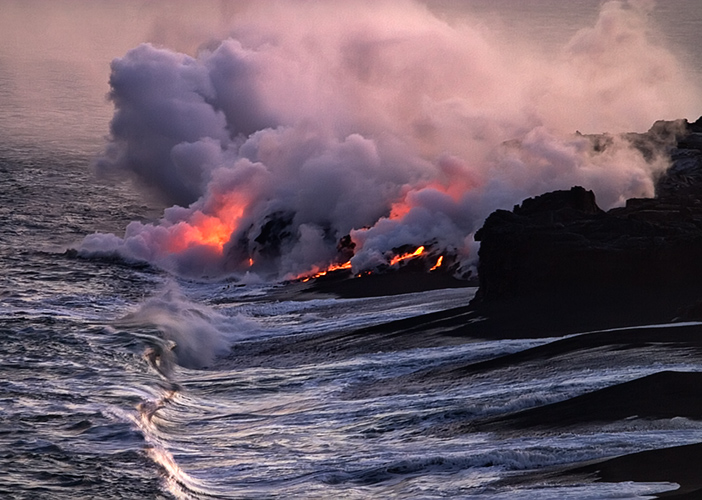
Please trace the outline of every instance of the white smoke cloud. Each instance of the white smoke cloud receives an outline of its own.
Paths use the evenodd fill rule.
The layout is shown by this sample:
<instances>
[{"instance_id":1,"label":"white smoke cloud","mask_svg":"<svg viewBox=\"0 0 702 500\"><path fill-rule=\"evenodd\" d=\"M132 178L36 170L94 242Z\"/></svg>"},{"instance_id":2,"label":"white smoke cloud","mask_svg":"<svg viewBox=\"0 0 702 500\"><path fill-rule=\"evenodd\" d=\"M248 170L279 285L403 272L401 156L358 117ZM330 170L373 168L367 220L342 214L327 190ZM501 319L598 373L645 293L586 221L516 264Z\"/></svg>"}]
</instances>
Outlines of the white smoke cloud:
<instances>
[{"instance_id":1,"label":"white smoke cloud","mask_svg":"<svg viewBox=\"0 0 702 500\"><path fill-rule=\"evenodd\" d=\"M224 273L255 273L273 279L323 268L338 258L338 240L349 233L357 247L352 262L357 271L383 264L392 248L427 244L456 253L468 264L475 256L471 235L494 208L509 208L527 196L579 184L594 190L602 207L609 208L632 196L653 196L653 177L667 165L658 155L650 159L615 134L606 149L596 151L590 138L573 133L645 131L657 119L696 118L702 99L671 52L652 42L648 32L649 2L606 1L595 24L578 32L554 60L527 43L511 46L482 23L449 25L415 2L356 2L333 5L315 2L256 2L232 25L229 38L210 44L195 57L145 44L112 63L111 96L115 106L111 143L97 165L101 170L127 172L174 205L158 224L130 223L123 238L97 234L86 237L79 250L86 255L109 253L152 263L181 274L215 276Z\"/></svg>"}]
</instances>

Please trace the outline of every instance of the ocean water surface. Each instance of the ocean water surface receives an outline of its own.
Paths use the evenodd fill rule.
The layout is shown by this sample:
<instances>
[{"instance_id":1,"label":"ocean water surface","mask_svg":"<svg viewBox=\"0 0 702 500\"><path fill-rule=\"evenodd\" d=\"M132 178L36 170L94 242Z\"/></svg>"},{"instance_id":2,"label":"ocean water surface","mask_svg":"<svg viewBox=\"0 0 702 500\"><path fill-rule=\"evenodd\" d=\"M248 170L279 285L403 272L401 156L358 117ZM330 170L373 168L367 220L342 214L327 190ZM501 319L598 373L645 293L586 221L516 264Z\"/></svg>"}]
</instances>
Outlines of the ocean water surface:
<instances>
[{"instance_id":1,"label":"ocean water surface","mask_svg":"<svg viewBox=\"0 0 702 500\"><path fill-rule=\"evenodd\" d=\"M143 170L103 153L108 143L137 157L144 150L132 147L143 136L146 151L159 150L163 123L138 110L150 109L148 100L132 108L127 93L108 103L110 61L145 41L186 54L233 33L251 42L250 33L231 28L244 8L240 2L205 2L198 13L185 1L168 10L165 3L49 2L0 0L3 31L0 53L0 497L13 499L398 498L555 499L646 498L677 485L656 483L602 483L583 477L561 482L542 473L575 464L650 449L701 442L702 423L691 419L627 420L594 427L501 432L470 428L471 422L558 401L662 371L702 371L696 353L645 346L622 353L594 349L574 357L563 355L448 380L430 378L415 385L402 381L425 370L480 361L542 345L554 339L499 340L455 339L429 345L350 349L341 333L466 305L477 289L469 287L365 298L293 294L283 279L321 263L329 238L316 237L309 220L296 226L308 246L297 246L285 256L259 269L225 268L218 256L203 274L193 262L209 258L213 244L182 259L173 247L137 245L124 229L139 222L138 236L148 243L178 224L195 224L193 216L213 199L218 173L198 184L196 197L180 204L167 182L149 181ZM432 21L453 24L470 18L489 33L476 45L512 43L520 36L555 54L581 30L597 24L603 2L477 0L465 2L427 2ZM479 197L454 202L458 208L480 203L469 224L445 223L459 211L450 207L424 226L400 217L407 231L360 233L362 225L346 227L349 208L329 214L331 228L358 230L368 249L383 236L389 241L424 227L448 228L431 241L440 246L447 231L467 231L459 238L446 238L446 248L457 248L493 208L508 208L532 190L548 189L562 171L545 166L543 158L570 165L570 149L554 150L501 176L519 161L500 161L476 146L483 161L470 166L492 181ZM662 65L692 84L702 73L702 8L693 0L605 3L616 14L644 3L648 41L675 56ZM575 122L540 98L513 123L507 114L515 99L496 107L494 121L476 97L471 115L441 89L431 96L442 103L429 111L439 133L465 133L464 120L529 138L534 156L557 140L543 138L538 122L568 127ZM387 96L383 80L368 67L367 79L348 93L382 90L353 117L332 122L340 131L362 123L364 137L375 137L379 158L392 166L407 153L377 130L404 114L393 107L381 118L368 116ZM625 194L606 189L607 182L647 189L638 157L626 174L564 174L565 181L589 179L613 205ZM206 156L214 162L239 161L255 137L259 163L266 133L300 126L284 122L221 141L222 156ZM392 177L403 184L392 193L415 192L407 212L451 205L428 200L427 168L421 164L412 175ZM427 143L409 142L421 158L440 157L454 142ZM672 115L655 117L696 119L697 103L671 99ZM345 152L365 166L350 140L321 159L342 167ZM126 135L109 126L115 103L124 112ZM308 337L333 339L320 350L293 348ZM582 125L624 127L640 123L605 119L605 114ZM519 174L532 165L540 179L521 189ZM259 196L286 195L287 177ZM358 3L374 16L403 12L387 5L376 14L370 4ZM285 98L281 117L299 116ZM213 136L191 138L191 143L206 148ZM96 159L108 157L113 168L95 169ZM614 83L596 95L620 96ZM212 68L216 60L204 60L184 66ZM638 34L640 16L625 25ZM399 125L393 138L412 135ZM285 65L280 78L297 73ZM194 111L187 120L207 122ZM456 158L474 150L456 148ZM459 199L448 186L446 199ZM548 78L566 78L560 70ZM642 112L641 124L653 122ZM301 201L297 213L310 209Z\"/></svg>"}]
</instances>

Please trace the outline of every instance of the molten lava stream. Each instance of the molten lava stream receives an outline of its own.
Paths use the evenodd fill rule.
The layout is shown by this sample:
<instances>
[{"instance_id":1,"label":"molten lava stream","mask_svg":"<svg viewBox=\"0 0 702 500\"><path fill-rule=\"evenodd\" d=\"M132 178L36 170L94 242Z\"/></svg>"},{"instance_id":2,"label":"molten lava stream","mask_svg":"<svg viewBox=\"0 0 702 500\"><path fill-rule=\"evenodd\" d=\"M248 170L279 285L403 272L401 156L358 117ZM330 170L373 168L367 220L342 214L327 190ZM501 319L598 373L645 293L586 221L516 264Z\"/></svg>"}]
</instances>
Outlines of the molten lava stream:
<instances>
[{"instance_id":1,"label":"molten lava stream","mask_svg":"<svg viewBox=\"0 0 702 500\"><path fill-rule=\"evenodd\" d=\"M345 269L351 269L352 267L351 263L352 262L348 261L342 264L334 264L330 265L327 269L305 277L301 281L306 282L311 279L318 278L325 275L330 272Z\"/></svg>"},{"instance_id":2,"label":"molten lava stream","mask_svg":"<svg viewBox=\"0 0 702 500\"><path fill-rule=\"evenodd\" d=\"M433 271L441 267L443 260L443 254L441 257L440 255L436 263L430 270L431 271Z\"/></svg>"},{"instance_id":3,"label":"molten lava stream","mask_svg":"<svg viewBox=\"0 0 702 500\"><path fill-rule=\"evenodd\" d=\"M413 252L393 257L390 262L390 266L394 266L400 262L414 257L420 256L424 252L425 248L424 246L420 246Z\"/></svg>"}]
</instances>

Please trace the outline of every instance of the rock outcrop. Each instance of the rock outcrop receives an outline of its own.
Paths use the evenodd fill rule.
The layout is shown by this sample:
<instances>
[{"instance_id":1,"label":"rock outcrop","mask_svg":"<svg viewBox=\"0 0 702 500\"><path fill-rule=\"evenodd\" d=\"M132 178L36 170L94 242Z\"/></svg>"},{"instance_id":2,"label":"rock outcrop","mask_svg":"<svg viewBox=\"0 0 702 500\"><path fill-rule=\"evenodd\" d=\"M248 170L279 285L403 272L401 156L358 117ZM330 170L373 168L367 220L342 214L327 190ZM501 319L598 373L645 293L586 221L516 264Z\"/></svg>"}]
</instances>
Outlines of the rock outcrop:
<instances>
[{"instance_id":1,"label":"rock outcrop","mask_svg":"<svg viewBox=\"0 0 702 500\"><path fill-rule=\"evenodd\" d=\"M567 191L557 191L526 200L511 211L499 210L490 215L476 237L481 243L478 272L480 288L474 304L519 300L536 302L547 297L555 307L585 305L597 308L593 313L623 307L636 309L621 314L642 314L653 320L670 319L702 297L702 118L694 123L684 122L684 126L674 139L671 151L672 165L657 182L655 199L629 199L625 206L604 212L596 205L594 193L577 186ZM659 137L666 124L656 124L649 133Z\"/></svg>"}]
</instances>

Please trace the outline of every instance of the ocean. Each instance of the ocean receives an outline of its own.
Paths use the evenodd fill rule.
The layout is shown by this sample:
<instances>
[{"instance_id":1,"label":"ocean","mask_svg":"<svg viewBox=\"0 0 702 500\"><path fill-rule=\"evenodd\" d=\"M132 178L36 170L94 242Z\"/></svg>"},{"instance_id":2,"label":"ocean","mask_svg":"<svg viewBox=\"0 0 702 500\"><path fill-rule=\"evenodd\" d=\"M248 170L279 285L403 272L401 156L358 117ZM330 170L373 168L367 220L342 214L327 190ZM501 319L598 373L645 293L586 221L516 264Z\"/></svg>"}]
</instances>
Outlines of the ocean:
<instances>
[{"instance_id":1,"label":"ocean","mask_svg":"<svg viewBox=\"0 0 702 500\"><path fill-rule=\"evenodd\" d=\"M607 2L518 1L352 2L339 10L318 2L109 2L0 0L0 497L11 499L399 498L554 499L647 498L677 486L660 480L605 482L584 475L562 479L555 472L595 460L702 441L702 422L691 417L628 418L579 426L495 429L485 422L664 372L701 372L698 352L687 347L645 343L629 349L588 348L461 372L461 367L550 345L562 337L493 340L443 337L434 329L412 330L410 320L466 306L477 291L474 286L353 297L307 292L303 279L347 260L358 275L392 269L389 258L425 245L433 266L444 256L455 274L474 277L477 245L471 237L492 210L511 207L527 196L580 183L595 191L604 209L619 205L630 196L653 196L653 179L667 164L663 157L643 158L623 145L606 155L587 150L576 133L642 132L659 119L697 119L702 113L702 6L694 0ZM697 328L695 324L670 324L661 329ZM339 241L348 234L355 246L342 248ZM402 330L384 338L387 323Z\"/></svg>"}]
</instances>

